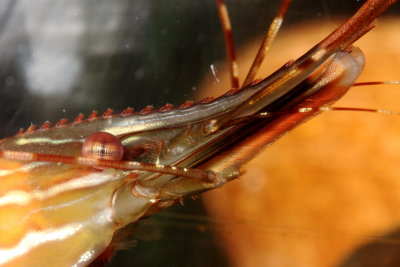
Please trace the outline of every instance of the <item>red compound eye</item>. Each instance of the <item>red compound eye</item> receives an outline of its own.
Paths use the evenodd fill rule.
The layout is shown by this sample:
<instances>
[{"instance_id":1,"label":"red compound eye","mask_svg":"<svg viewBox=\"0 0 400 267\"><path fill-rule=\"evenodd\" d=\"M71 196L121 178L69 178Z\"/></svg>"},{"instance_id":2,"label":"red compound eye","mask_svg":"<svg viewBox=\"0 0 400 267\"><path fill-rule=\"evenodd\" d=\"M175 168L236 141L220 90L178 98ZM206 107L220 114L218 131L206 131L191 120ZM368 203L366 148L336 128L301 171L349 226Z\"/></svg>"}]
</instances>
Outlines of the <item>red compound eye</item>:
<instances>
[{"instance_id":1,"label":"red compound eye","mask_svg":"<svg viewBox=\"0 0 400 267\"><path fill-rule=\"evenodd\" d=\"M123 146L117 137L111 134L106 132L97 132L87 137L83 144L82 149L82 154L84 157L88 157L105 160L121 160L123 156L124 150Z\"/></svg>"}]
</instances>

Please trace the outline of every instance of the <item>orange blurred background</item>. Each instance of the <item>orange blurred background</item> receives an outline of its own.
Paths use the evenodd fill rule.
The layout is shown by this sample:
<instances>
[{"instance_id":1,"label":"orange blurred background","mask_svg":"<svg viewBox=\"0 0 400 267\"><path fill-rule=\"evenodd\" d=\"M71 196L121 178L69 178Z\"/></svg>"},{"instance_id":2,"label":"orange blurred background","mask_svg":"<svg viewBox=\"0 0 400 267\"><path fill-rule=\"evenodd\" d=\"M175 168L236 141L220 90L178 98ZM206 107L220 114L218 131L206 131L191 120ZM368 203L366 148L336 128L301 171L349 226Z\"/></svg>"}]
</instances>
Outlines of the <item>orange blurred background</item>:
<instances>
[{"instance_id":1,"label":"orange blurred background","mask_svg":"<svg viewBox=\"0 0 400 267\"><path fill-rule=\"evenodd\" d=\"M216 224L218 240L227 253L232 266L397 266L400 262L400 238L396 237L400 221L400 177L397 172L400 161L400 116L361 112L326 112L289 133L268 148L246 166L247 173L236 181L203 195L203 199ZM358 81L399 80L400 52L399 46L400 20L392 18L380 19L378 26L356 43L366 55L366 67ZM338 24L315 21L283 29L268 56L259 77L263 77L284 64L288 60L297 58L333 30ZM378 108L400 111L400 86L390 85L355 87L334 106ZM210 73L200 87L201 97L212 95L217 96L224 93L217 88L229 88L229 79L225 76L220 77L224 84L218 83ZM239 63L242 79L260 43L259 39L239 49ZM221 64L219 73L226 73Z\"/></svg>"}]
</instances>

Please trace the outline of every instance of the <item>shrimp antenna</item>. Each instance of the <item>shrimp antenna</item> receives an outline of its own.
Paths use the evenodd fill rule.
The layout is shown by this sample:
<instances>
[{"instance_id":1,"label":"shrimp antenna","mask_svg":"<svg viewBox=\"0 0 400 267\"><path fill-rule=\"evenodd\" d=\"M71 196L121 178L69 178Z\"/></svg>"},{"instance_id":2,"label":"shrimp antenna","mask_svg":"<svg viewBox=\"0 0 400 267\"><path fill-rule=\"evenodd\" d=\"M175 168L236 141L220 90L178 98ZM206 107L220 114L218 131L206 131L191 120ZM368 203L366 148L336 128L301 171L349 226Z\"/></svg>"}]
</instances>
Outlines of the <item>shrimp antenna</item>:
<instances>
[{"instance_id":1,"label":"shrimp antenna","mask_svg":"<svg viewBox=\"0 0 400 267\"><path fill-rule=\"evenodd\" d=\"M228 11L226 6L224 0L215 0L216 6L218 13L223 32L224 36L225 46L230 69L231 83L232 89L239 89L239 75L237 62L235 49L234 47L232 29Z\"/></svg>"},{"instance_id":2,"label":"shrimp antenna","mask_svg":"<svg viewBox=\"0 0 400 267\"><path fill-rule=\"evenodd\" d=\"M284 17L289 7L291 0L283 0L281 4L277 14L270 25L268 30L265 36L249 71L244 82L242 87L247 85L254 81L255 77L261 66L267 53L275 39L283 22ZM231 84L232 88L237 90L240 88L239 83L239 74L237 61L236 56L235 48L234 47L232 30L228 11L225 4L224 0L215 0L217 9L222 27L224 35L225 44L229 65L231 80Z\"/></svg>"},{"instance_id":3,"label":"shrimp antenna","mask_svg":"<svg viewBox=\"0 0 400 267\"><path fill-rule=\"evenodd\" d=\"M370 82L358 82L353 84L353 87L360 86L377 85L399 85L400 83L400 81L372 81Z\"/></svg>"},{"instance_id":4,"label":"shrimp antenna","mask_svg":"<svg viewBox=\"0 0 400 267\"><path fill-rule=\"evenodd\" d=\"M277 14L270 25L268 30L265 35L260 47L255 58L251 66L243 84L243 87L251 83L255 78L257 73L263 62L266 55L273 43L279 31L286 13L289 7L291 0L283 0L281 4Z\"/></svg>"}]
</instances>

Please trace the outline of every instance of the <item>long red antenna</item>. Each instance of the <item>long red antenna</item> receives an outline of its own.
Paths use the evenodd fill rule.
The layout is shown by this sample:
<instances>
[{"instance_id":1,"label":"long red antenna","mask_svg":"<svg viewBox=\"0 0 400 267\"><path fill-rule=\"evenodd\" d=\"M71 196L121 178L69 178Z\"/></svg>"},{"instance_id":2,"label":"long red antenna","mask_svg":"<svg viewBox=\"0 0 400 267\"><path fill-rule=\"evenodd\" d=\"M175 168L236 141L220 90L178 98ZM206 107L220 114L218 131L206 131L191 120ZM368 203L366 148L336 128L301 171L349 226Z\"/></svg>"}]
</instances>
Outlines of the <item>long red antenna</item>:
<instances>
[{"instance_id":1,"label":"long red antenna","mask_svg":"<svg viewBox=\"0 0 400 267\"><path fill-rule=\"evenodd\" d=\"M233 39L232 30L229 15L227 8L223 0L215 0L216 5L223 31L225 43L225 46L229 64L231 79L231 85L233 89L239 89L239 78L238 67L236 58L236 54L234 46Z\"/></svg>"},{"instance_id":2,"label":"long red antenna","mask_svg":"<svg viewBox=\"0 0 400 267\"><path fill-rule=\"evenodd\" d=\"M261 45L253 62L250 68L246 78L243 84L243 87L251 83L255 78L258 71L262 64L267 53L275 39L283 22L284 17L289 7L291 0L283 0L277 14L270 25L268 30L265 35Z\"/></svg>"}]
</instances>

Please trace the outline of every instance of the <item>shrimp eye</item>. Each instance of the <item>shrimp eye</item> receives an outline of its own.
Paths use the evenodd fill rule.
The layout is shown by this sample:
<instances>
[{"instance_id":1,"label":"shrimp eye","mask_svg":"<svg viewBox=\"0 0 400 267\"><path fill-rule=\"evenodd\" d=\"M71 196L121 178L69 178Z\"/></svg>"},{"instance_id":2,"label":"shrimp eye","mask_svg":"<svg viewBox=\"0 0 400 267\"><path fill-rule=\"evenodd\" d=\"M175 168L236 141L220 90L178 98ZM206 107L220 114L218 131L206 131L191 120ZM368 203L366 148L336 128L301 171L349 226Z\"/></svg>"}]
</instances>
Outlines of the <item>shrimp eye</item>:
<instances>
[{"instance_id":1,"label":"shrimp eye","mask_svg":"<svg viewBox=\"0 0 400 267\"><path fill-rule=\"evenodd\" d=\"M82 156L87 157L94 158L104 160L121 160L123 156L124 152L123 146L117 137L109 133L105 132L97 132L87 137L83 144L82 149Z\"/></svg>"}]
</instances>

